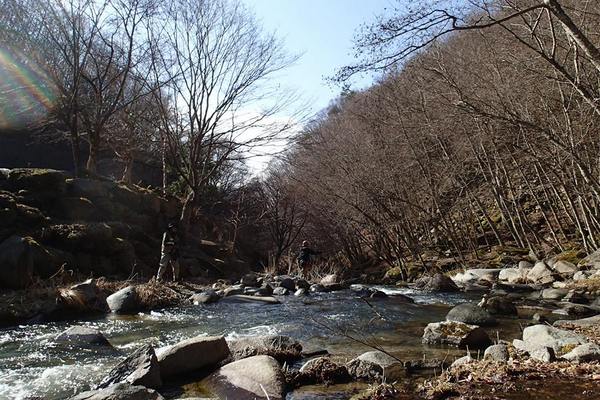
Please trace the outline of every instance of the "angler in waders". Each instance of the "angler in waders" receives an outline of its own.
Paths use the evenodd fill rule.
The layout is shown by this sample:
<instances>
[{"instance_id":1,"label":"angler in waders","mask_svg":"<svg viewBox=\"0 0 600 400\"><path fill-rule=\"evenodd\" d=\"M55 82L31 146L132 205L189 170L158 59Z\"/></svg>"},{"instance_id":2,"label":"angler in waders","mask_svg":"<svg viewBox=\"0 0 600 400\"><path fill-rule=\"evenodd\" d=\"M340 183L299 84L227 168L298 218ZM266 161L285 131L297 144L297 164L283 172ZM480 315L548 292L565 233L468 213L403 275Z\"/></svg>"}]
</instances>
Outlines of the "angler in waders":
<instances>
[{"instance_id":1,"label":"angler in waders","mask_svg":"<svg viewBox=\"0 0 600 400\"><path fill-rule=\"evenodd\" d=\"M170 223L167 229L163 235L161 250L161 255L158 272L156 277L157 281L162 281L168 266L171 265L172 271L172 277L174 282L178 281L180 272L178 244L179 240L177 225L174 223Z\"/></svg>"}]
</instances>

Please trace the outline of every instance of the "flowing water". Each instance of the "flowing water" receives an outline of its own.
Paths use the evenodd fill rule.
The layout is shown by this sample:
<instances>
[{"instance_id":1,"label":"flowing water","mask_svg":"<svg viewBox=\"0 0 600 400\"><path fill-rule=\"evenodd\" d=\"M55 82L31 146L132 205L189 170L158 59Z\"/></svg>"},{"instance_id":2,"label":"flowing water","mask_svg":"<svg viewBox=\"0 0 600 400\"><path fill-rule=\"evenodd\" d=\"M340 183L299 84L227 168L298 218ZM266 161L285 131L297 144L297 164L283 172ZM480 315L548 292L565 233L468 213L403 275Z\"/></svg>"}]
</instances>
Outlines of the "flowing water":
<instances>
[{"instance_id":1,"label":"flowing water","mask_svg":"<svg viewBox=\"0 0 600 400\"><path fill-rule=\"evenodd\" d=\"M30 398L61 399L94 386L120 360L134 349L148 343L156 347L171 344L196 335L223 335L229 338L269 334L288 335L302 342L307 349L326 349L331 353L348 359L370 349L348 337L376 342L403 359L419 359L424 356L441 358L459 355L459 350L421 345L422 328L428 323L443 320L448 309L454 304L477 298L467 294L427 294L405 289L379 287L390 294L402 293L415 299L415 304L410 304L395 298L360 300L350 290L298 298L293 296L285 297L279 305L221 302L209 305L174 308L127 317L110 315L98 319L23 326L0 330L0 399L26 399ZM83 325L96 328L104 333L116 350L73 348L55 343L52 338L72 325ZM334 393L320 394L316 387L313 394L299 392L290 394L288 399L339 398ZM502 337L510 338L518 336L518 325L514 323L501 325L505 331L498 333ZM490 330L490 336L496 337L496 331Z\"/></svg>"}]
</instances>

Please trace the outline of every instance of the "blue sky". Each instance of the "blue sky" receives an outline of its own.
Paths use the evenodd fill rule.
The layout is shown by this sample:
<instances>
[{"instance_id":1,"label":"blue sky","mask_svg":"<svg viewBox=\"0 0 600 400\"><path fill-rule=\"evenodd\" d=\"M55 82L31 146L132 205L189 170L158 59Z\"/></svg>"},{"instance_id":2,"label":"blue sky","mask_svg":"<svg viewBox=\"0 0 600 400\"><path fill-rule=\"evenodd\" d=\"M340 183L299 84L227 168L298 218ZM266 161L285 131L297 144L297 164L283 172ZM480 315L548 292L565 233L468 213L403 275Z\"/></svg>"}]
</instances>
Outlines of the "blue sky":
<instances>
[{"instance_id":1,"label":"blue sky","mask_svg":"<svg viewBox=\"0 0 600 400\"><path fill-rule=\"evenodd\" d=\"M325 107L339 94L340 88L323 81L325 77L333 75L337 68L353 62L352 40L356 31L361 24L373 21L375 16L382 13L396 2L392 0L242 0L256 15L267 31L276 31L277 35L282 38L288 51L294 54L302 53L300 60L292 67L282 73L279 79L282 85L296 88L311 104L312 112L316 112ZM367 86L371 81L367 76L356 83L356 87Z\"/></svg>"}]
</instances>

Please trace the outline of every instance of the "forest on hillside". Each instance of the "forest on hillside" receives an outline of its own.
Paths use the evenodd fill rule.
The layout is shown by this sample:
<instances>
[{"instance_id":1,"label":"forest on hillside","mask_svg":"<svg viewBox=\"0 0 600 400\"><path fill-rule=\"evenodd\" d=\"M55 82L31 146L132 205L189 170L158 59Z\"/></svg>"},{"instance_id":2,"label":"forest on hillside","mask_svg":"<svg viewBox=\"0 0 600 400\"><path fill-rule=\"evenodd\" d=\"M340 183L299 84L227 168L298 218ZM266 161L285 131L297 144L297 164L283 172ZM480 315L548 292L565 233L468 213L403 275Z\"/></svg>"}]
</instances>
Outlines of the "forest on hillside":
<instances>
[{"instance_id":1,"label":"forest on hillside","mask_svg":"<svg viewBox=\"0 0 600 400\"><path fill-rule=\"evenodd\" d=\"M147 0L88 2L2 0L0 20L4 57L12 60L7 73L22 73L36 90L34 105L14 98L12 87L2 87L2 115L12 116L5 124L21 123L40 131L44 141L66 136L72 145L75 174L94 173L99 152L108 150L123 163L123 181L130 182L133 159L150 159L163 166L163 189L185 201L181 217L187 224L199 219L221 225L220 238L234 243L244 235L272 267L287 265L286 258L306 237L337 263L356 266L377 264L400 268L405 279L412 269L430 268L432 256L453 257L461 264L476 262L494 246L512 246L546 254L575 249L590 252L600 246L600 137L598 130L600 87L600 5L594 1L563 0L425 1L402 3L356 33L357 63L340 69L331 79L344 88L341 96L302 127L282 154L278 154L261 177L250 179L244 162L248 152L296 132L304 120L300 107L288 121L273 118L283 109L298 103L294 93L269 87L269 78L295 61L278 38L262 29L252 13L236 2L176 1L167 5ZM364 73L378 76L374 86L358 91L350 89L353 76ZM89 146L89 159L80 161L81 142ZM261 104L249 114L247 106Z\"/></svg>"}]
</instances>

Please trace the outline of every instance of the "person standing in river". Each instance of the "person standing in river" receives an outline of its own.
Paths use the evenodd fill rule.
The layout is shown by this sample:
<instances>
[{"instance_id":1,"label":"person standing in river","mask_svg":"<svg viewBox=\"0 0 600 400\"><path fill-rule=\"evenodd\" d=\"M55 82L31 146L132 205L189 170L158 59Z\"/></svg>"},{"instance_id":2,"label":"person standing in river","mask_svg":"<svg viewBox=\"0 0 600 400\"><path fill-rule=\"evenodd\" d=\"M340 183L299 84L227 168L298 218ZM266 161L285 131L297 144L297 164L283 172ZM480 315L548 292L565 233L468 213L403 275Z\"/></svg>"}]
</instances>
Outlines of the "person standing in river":
<instances>
[{"instance_id":1,"label":"person standing in river","mask_svg":"<svg viewBox=\"0 0 600 400\"><path fill-rule=\"evenodd\" d=\"M157 281L162 281L164 275L168 266L171 265L172 271L172 277L174 282L178 281L180 269L179 262L179 251L178 247L179 241L179 237L176 223L170 223L163 235L161 250L161 255L158 272L156 277Z\"/></svg>"},{"instance_id":2,"label":"person standing in river","mask_svg":"<svg viewBox=\"0 0 600 400\"><path fill-rule=\"evenodd\" d=\"M310 267L312 263L312 256L316 255L319 253L312 250L309 246L309 241L304 240L301 247L297 258L298 264L300 270L300 274L305 278L307 278Z\"/></svg>"}]
</instances>

